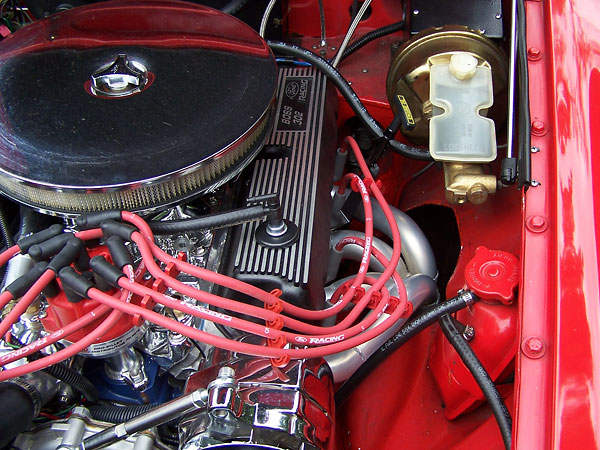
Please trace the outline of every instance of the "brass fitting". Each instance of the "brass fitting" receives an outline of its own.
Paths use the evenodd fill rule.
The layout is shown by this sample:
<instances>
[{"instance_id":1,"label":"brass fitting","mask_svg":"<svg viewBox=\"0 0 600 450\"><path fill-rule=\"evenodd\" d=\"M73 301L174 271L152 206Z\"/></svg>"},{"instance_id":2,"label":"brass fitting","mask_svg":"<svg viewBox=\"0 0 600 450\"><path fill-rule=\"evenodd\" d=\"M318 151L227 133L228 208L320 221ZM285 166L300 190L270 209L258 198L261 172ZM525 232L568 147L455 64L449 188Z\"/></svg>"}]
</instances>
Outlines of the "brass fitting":
<instances>
[{"instance_id":1,"label":"brass fitting","mask_svg":"<svg viewBox=\"0 0 600 450\"><path fill-rule=\"evenodd\" d=\"M496 193L497 181L495 175L491 174L485 174L481 164L474 164L455 162L444 162L444 170L446 197L449 202L455 204L462 204L468 202L479 205L485 202L489 194Z\"/></svg>"}]
</instances>

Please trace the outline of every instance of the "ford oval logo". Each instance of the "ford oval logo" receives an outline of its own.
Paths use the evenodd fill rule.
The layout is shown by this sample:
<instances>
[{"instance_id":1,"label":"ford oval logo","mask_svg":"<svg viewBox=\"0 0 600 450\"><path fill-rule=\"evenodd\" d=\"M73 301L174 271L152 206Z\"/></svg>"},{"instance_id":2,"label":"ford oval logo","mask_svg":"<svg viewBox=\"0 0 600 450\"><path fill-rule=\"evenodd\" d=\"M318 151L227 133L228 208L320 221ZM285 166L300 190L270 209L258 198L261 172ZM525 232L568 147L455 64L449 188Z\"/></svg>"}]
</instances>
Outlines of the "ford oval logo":
<instances>
[{"instance_id":1,"label":"ford oval logo","mask_svg":"<svg viewBox=\"0 0 600 450\"><path fill-rule=\"evenodd\" d=\"M300 89L299 84L296 82L292 82L288 83L285 89L285 93L288 98L293 99L296 97Z\"/></svg>"}]
</instances>

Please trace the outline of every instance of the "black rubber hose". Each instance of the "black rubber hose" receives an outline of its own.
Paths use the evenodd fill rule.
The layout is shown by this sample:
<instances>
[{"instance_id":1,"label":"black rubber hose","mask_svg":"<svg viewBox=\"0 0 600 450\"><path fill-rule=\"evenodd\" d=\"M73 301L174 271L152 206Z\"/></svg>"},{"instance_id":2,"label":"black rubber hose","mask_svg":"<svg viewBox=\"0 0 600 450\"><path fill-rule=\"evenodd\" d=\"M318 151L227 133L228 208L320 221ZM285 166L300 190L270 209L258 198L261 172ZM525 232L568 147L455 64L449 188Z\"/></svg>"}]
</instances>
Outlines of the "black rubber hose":
<instances>
[{"instance_id":1,"label":"black rubber hose","mask_svg":"<svg viewBox=\"0 0 600 450\"><path fill-rule=\"evenodd\" d=\"M159 406L158 404L142 404L140 405L129 405L125 406L107 405L97 405L89 408L92 419L110 423L121 423L126 422Z\"/></svg>"},{"instance_id":2,"label":"black rubber hose","mask_svg":"<svg viewBox=\"0 0 600 450\"><path fill-rule=\"evenodd\" d=\"M336 404L340 406L346 401L357 386L379 365L399 348L412 338L425 329L438 321L440 317L461 310L478 299L475 295L469 292L465 292L460 295L437 305L416 317L406 324L393 336L389 339L359 367L359 368L337 391L335 395Z\"/></svg>"},{"instance_id":3,"label":"black rubber hose","mask_svg":"<svg viewBox=\"0 0 600 450\"><path fill-rule=\"evenodd\" d=\"M44 372L67 384L78 391L85 396L88 401L93 402L98 402L98 393L94 384L85 377L67 366L63 363L59 363L43 369Z\"/></svg>"},{"instance_id":4,"label":"black rubber hose","mask_svg":"<svg viewBox=\"0 0 600 450\"><path fill-rule=\"evenodd\" d=\"M401 30L404 28L404 21L400 21L395 23L376 29L364 35L358 39L348 46L341 57L340 62L353 53L367 44L377 39Z\"/></svg>"},{"instance_id":5,"label":"black rubber hose","mask_svg":"<svg viewBox=\"0 0 600 450\"><path fill-rule=\"evenodd\" d=\"M34 401L31 396L25 388L9 382L0 383L0 397L2 401L3 412L0 416L0 448L4 448L8 444L20 433L26 430L33 422L36 411Z\"/></svg>"},{"instance_id":6,"label":"black rubber hose","mask_svg":"<svg viewBox=\"0 0 600 450\"><path fill-rule=\"evenodd\" d=\"M353 89L337 70L326 60L308 50L288 43L276 41L268 41L267 43L273 51L286 55L298 58L310 63L328 77L346 100L359 119L363 124L375 138L382 138L384 131L375 120L368 112ZM393 151L406 157L414 159L432 161L432 157L427 150L423 150L400 142L395 140L389 140L389 144Z\"/></svg>"},{"instance_id":7,"label":"black rubber hose","mask_svg":"<svg viewBox=\"0 0 600 450\"><path fill-rule=\"evenodd\" d=\"M3 206L0 202L0 232L5 243L8 248L12 247L15 244L13 236L10 230L10 226Z\"/></svg>"},{"instance_id":8,"label":"black rubber hose","mask_svg":"<svg viewBox=\"0 0 600 450\"><path fill-rule=\"evenodd\" d=\"M178 448L180 442L178 433L176 429L174 431L168 424L164 424L157 427L159 436L161 441L166 444L174 446Z\"/></svg>"},{"instance_id":9,"label":"black rubber hose","mask_svg":"<svg viewBox=\"0 0 600 450\"><path fill-rule=\"evenodd\" d=\"M30 207L21 204L20 209L20 216L19 235L19 239L23 238L23 237L28 235L39 231L46 227L46 224L43 223L43 219L42 215L38 213Z\"/></svg>"},{"instance_id":10,"label":"black rubber hose","mask_svg":"<svg viewBox=\"0 0 600 450\"><path fill-rule=\"evenodd\" d=\"M236 225L264 217L269 214L270 211L262 205L257 205L209 215L188 219L168 221L153 221L149 222L149 226L155 234L173 234L205 229L212 229L226 227Z\"/></svg>"},{"instance_id":11,"label":"black rubber hose","mask_svg":"<svg viewBox=\"0 0 600 450\"><path fill-rule=\"evenodd\" d=\"M480 388L492 410L498 424L506 450L511 448L512 419L508 410L493 381L469 345L465 340L449 315L444 315L439 319L439 323L445 336L456 351L465 365L469 370Z\"/></svg>"},{"instance_id":12,"label":"black rubber hose","mask_svg":"<svg viewBox=\"0 0 600 450\"><path fill-rule=\"evenodd\" d=\"M249 0L231 0L229 3L220 9L221 11L231 15L235 15L247 2Z\"/></svg>"},{"instance_id":13,"label":"black rubber hose","mask_svg":"<svg viewBox=\"0 0 600 450\"><path fill-rule=\"evenodd\" d=\"M106 404L96 405L89 408L90 414L93 419L111 423L122 423L127 422L138 416L146 413L153 409L157 408L160 404L146 404L121 406ZM178 426L179 419L174 419L164 424L175 427Z\"/></svg>"}]
</instances>

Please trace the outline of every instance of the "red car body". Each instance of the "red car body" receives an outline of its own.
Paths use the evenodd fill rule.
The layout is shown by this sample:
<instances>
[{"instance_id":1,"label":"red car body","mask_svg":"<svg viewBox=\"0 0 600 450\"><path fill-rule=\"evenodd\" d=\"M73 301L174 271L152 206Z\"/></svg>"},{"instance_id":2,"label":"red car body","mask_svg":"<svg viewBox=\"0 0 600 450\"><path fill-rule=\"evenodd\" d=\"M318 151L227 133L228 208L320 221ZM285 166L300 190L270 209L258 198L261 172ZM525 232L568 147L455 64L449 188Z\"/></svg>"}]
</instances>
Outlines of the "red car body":
<instances>
[{"instance_id":1,"label":"red car body","mask_svg":"<svg viewBox=\"0 0 600 450\"><path fill-rule=\"evenodd\" d=\"M478 243L494 244L519 253L522 264L522 277L519 291L516 365L513 391L506 394L514 410L513 447L519 449L600 448L600 294L599 278L600 258L600 79L600 27L597 20L600 3L589 0L527 1L526 5L532 145L540 150L532 154L532 177L536 182L525 192L508 194L493 208L476 211L468 207L454 208L460 230L462 249L457 268L448 288L449 296L462 282L461 268ZM499 434L489 414L475 412L454 422L437 419L443 414L435 407L439 402L429 379L426 355L434 338L423 337L397 353L363 383L351 399L350 405L339 413L344 425L340 434L346 448L502 448ZM389 50L381 43L367 46L339 67L374 116L383 122L389 120L389 111L384 89ZM289 1L289 30L305 36L302 42L305 47L318 46L318 2ZM430 178L418 195L393 195L406 187L387 183L389 195L404 209L427 203L446 204L440 196L426 191L433 185ZM374 3L372 13L356 34L399 20L393 1ZM336 13L341 8L337 1L325 1L328 42L339 43L347 25ZM393 161L394 173L401 173L408 163ZM490 227L481 233L481 221ZM512 233L519 243L504 235ZM341 117L345 113L342 100Z\"/></svg>"}]
</instances>

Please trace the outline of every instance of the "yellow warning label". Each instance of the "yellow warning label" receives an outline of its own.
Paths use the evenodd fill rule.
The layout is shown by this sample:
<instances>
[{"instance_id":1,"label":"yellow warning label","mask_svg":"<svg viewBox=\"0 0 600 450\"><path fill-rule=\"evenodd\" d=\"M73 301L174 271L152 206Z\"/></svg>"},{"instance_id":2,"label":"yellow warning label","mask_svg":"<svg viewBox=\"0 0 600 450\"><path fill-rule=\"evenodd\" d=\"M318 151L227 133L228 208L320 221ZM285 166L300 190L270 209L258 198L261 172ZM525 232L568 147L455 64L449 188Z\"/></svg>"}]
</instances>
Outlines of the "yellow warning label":
<instances>
[{"instance_id":1,"label":"yellow warning label","mask_svg":"<svg viewBox=\"0 0 600 450\"><path fill-rule=\"evenodd\" d=\"M400 95L397 95L397 97L403 110L409 126L414 125L415 125L415 121L408 104L404 96Z\"/></svg>"}]
</instances>

